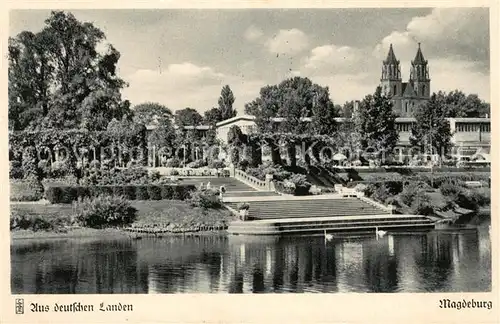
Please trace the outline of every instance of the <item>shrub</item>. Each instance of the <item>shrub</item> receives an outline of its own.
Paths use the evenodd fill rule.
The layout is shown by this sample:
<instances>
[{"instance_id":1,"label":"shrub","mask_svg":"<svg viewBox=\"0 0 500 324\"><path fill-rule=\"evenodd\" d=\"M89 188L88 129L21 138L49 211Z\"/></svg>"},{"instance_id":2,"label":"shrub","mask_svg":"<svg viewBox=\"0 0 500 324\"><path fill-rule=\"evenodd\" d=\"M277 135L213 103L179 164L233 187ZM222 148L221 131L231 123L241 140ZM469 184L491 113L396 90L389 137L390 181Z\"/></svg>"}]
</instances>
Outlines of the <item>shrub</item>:
<instances>
[{"instance_id":1,"label":"shrub","mask_svg":"<svg viewBox=\"0 0 500 324\"><path fill-rule=\"evenodd\" d=\"M377 187L373 193L372 197L377 200L384 203L388 198L392 197L392 196L388 187L384 184L381 184L383 185Z\"/></svg>"},{"instance_id":2,"label":"shrub","mask_svg":"<svg viewBox=\"0 0 500 324\"><path fill-rule=\"evenodd\" d=\"M131 206L129 202L122 196L97 196L99 197L86 198L74 204L76 210L77 210L75 218L82 226L94 228L102 228L110 226L123 226L132 223L135 219L137 210Z\"/></svg>"},{"instance_id":3,"label":"shrub","mask_svg":"<svg viewBox=\"0 0 500 324\"><path fill-rule=\"evenodd\" d=\"M200 159L195 161L194 161L187 164L186 166L189 168L199 168L207 166L207 162L201 159Z\"/></svg>"},{"instance_id":4,"label":"shrub","mask_svg":"<svg viewBox=\"0 0 500 324\"><path fill-rule=\"evenodd\" d=\"M238 168L241 170L246 171L248 168L250 164L250 162L248 160L244 159L242 160L238 163Z\"/></svg>"},{"instance_id":5,"label":"shrub","mask_svg":"<svg viewBox=\"0 0 500 324\"><path fill-rule=\"evenodd\" d=\"M160 200L162 199L161 192L161 188L160 186L152 185L148 185L147 188L148 195L150 200Z\"/></svg>"},{"instance_id":6,"label":"shrub","mask_svg":"<svg viewBox=\"0 0 500 324\"><path fill-rule=\"evenodd\" d=\"M429 215L434 215L434 209L431 204L431 200L429 196L424 192L421 191L416 194L412 203L411 204L411 211L413 214L430 216Z\"/></svg>"},{"instance_id":7,"label":"shrub","mask_svg":"<svg viewBox=\"0 0 500 324\"><path fill-rule=\"evenodd\" d=\"M403 190L400 194L400 199L402 203L408 206L411 206L416 196L422 189L422 187L421 183L415 182L411 182L405 186Z\"/></svg>"},{"instance_id":8,"label":"shrub","mask_svg":"<svg viewBox=\"0 0 500 324\"><path fill-rule=\"evenodd\" d=\"M12 179L22 179L24 174L23 171L22 167L21 162L14 160L12 161L10 161L9 165L10 169L9 172L9 177Z\"/></svg>"},{"instance_id":9,"label":"shrub","mask_svg":"<svg viewBox=\"0 0 500 324\"><path fill-rule=\"evenodd\" d=\"M464 187L458 184L454 181L449 181L449 180L442 183L439 189L444 196L455 197L461 192L464 190Z\"/></svg>"},{"instance_id":10,"label":"shrub","mask_svg":"<svg viewBox=\"0 0 500 324\"><path fill-rule=\"evenodd\" d=\"M137 200L148 200L149 198L147 187L148 186L144 186L141 185L137 186L136 187L135 195Z\"/></svg>"},{"instance_id":11,"label":"shrub","mask_svg":"<svg viewBox=\"0 0 500 324\"><path fill-rule=\"evenodd\" d=\"M51 164L50 175L50 177L55 178L61 178L65 176L70 173L70 168L68 164L68 163L61 161L56 161Z\"/></svg>"},{"instance_id":12,"label":"shrub","mask_svg":"<svg viewBox=\"0 0 500 324\"><path fill-rule=\"evenodd\" d=\"M42 183L38 179L32 178L21 180L12 180L10 183L10 201L37 201L43 198L44 190Z\"/></svg>"},{"instance_id":13,"label":"shrub","mask_svg":"<svg viewBox=\"0 0 500 324\"><path fill-rule=\"evenodd\" d=\"M179 175L179 171L175 169L174 169L170 171L170 175L175 176Z\"/></svg>"},{"instance_id":14,"label":"shrub","mask_svg":"<svg viewBox=\"0 0 500 324\"><path fill-rule=\"evenodd\" d=\"M149 174L149 178L152 182L156 182L160 180L161 179L161 175L159 171L153 171Z\"/></svg>"},{"instance_id":15,"label":"shrub","mask_svg":"<svg viewBox=\"0 0 500 324\"><path fill-rule=\"evenodd\" d=\"M216 190L205 190L201 191L196 191L192 193L188 200L189 204L194 207L199 207L207 209L210 208L221 208L222 204Z\"/></svg>"},{"instance_id":16,"label":"shrub","mask_svg":"<svg viewBox=\"0 0 500 324\"><path fill-rule=\"evenodd\" d=\"M174 193L174 188L171 186L162 186L161 189L161 199L173 199Z\"/></svg>"},{"instance_id":17,"label":"shrub","mask_svg":"<svg viewBox=\"0 0 500 324\"><path fill-rule=\"evenodd\" d=\"M22 230L26 230L39 231L43 230L45 231L52 230L57 226L39 215L22 214L16 211L12 211L10 218L10 230L18 229Z\"/></svg>"},{"instance_id":18,"label":"shrub","mask_svg":"<svg viewBox=\"0 0 500 324\"><path fill-rule=\"evenodd\" d=\"M47 177L50 173L51 169L49 161L45 160L40 160L38 163L38 169L40 174L43 178Z\"/></svg>"},{"instance_id":19,"label":"shrub","mask_svg":"<svg viewBox=\"0 0 500 324\"><path fill-rule=\"evenodd\" d=\"M175 168L176 168L180 167L181 163L180 159L176 158L169 158L166 163L166 167Z\"/></svg>"},{"instance_id":20,"label":"shrub","mask_svg":"<svg viewBox=\"0 0 500 324\"><path fill-rule=\"evenodd\" d=\"M127 186L123 186L123 194L126 199L131 200L135 200L136 198L136 190L135 186L129 185L125 185Z\"/></svg>"},{"instance_id":21,"label":"shrub","mask_svg":"<svg viewBox=\"0 0 500 324\"><path fill-rule=\"evenodd\" d=\"M124 191L124 187L119 185L117 185L112 187L114 197L115 196L125 196Z\"/></svg>"},{"instance_id":22,"label":"shrub","mask_svg":"<svg viewBox=\"0 0 500 324\"><path fill-rule=\"evenodd\" d=\"M220 169L225 168L225 163L223 161L219 160L213 160L208 164L209 168L211 168Z\"/></svg>"}]
</instances>

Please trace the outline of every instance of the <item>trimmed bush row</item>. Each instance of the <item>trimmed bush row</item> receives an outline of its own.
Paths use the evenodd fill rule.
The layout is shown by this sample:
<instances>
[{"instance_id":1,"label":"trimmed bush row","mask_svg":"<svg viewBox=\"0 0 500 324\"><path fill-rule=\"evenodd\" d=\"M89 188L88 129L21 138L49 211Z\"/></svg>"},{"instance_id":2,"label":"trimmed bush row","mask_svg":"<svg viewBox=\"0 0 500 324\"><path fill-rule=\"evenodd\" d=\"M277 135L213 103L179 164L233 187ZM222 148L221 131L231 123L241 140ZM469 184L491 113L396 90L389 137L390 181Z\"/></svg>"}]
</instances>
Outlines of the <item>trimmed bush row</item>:
<instances>
[{"instance_id":1,"label":"trimmed bush row","mask_svg":"<svg viewBox=\"0 0 500 324\"><path fill-rule=\"evenodd\" d=\"M331 172L340 173L348 173L352 172L359 173L400 173L404 174L415 173L422 173L431 172L431 168L415 167L402 166L400 167L396 166L374 168L357 168L353 167L349 168L339 167L333 167L329 168ZM438 168L440 167L433 167L433 172L439 173L442 172L490 172L492 168L488 167L445 167Z\"/></svg>"},{"instance_id":2,"label":"trimmed bush row","mask_svg":"<svg viewBox=\"0 0 500 324\"><path fill-rule=\"evenodd\" d=\"M101 186L52 186L47 189L45 194L47 200L54 204L59 203L70 203L80 198L91 197L96 197L100 195L115 196L122 196L129 200L159 200L163 199L172 200L184 200L190 197L190 193L196 190L196 185L108 185Z\"/></svg>"},{"instance_id":3,"label":"trimmed bush row","mask_svg":"<svg viewBox=\"0 0 500 324\"><path fill-rule=\"evenodd\" d=\"M10 201L37 201L43 198L44 188L40 181L35 179L15 180L11 179L10 184Z\"/></svg>"}]
</instances>

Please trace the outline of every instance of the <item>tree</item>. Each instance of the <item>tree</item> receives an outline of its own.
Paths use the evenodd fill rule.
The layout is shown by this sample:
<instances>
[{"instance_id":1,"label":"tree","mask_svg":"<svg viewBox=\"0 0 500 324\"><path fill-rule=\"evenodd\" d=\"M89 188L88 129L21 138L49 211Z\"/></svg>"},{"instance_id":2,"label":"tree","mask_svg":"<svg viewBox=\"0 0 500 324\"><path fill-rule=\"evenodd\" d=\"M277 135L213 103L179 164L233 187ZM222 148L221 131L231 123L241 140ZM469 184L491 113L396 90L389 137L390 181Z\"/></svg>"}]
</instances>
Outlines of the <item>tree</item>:
<instances>
[{"instance_id":1,"label":"tree","mask_svg":"<svg viewBox=\"0 0 500 324\"><path fill-rule=\"evenodd\" d=\"M136 105L133 109L133 118L135 122L140 123L146 125L155 124L161 125L166 123L170 123L170 121L173 115L171 110L165 106L158 103L150 102L140 104Z\"/></svg>"},{"instance_id":2,"label":"tree","mask_svg":"<svg viewBox=\"0 0 500 324\"><path fill-rule=\"evenodd\" d=\"M346 101L342 107L341 112L338 114L342 116L340 117L348 118L352 118L354 109L354 101Z\"/></svg>"},{"instance_id":3,"label":"tree","mask_svg":"<svg viewBox=\"0 0 500 324\"><path fill-rule=\"evenodd\" d=\"M417 146L426 151L428 151L430 147L437 149L438 153L445 153L451 145L450 143L451 135L450 126L446 118L445 112L446 106L442 98L435 94L433 94L428 102L424 105L418 106L414 113L416 121L411 130L410 143L415 146Z\"/></svg>"},{"instance_id":4,"label":"tree","mask_svg":"<svg viewBox=\"0 0 500 324\"><path fill-rule=\"evenodd\" d=\"M275 132L293 135L301 134L306 135L333 135L336 129L336 124L335 120L336 114L333 103L329 97L329 89L313 83L307 78L295 77L283 81L277 85L263 87L260 92L260 96L253 101L245 105L245 112L250 113L256 116L256 124L260 133L270 133ZM294 136L284 137L281 138L286 141L287 150L291 166L295 166L295 152L298 138ZM273 153L273 161L278 164L279 156L276 152L279 144L268 141ZM278 124L272 119L276 117L282 118ZM310 121L304 119L310 117Z\"/></svg>"},{"instance_id":5,"label":"tree","mask_svg":"<svg viewBox=\"0 0 500 324\"><path fill-rule=\"evenodd\" d=\"M9 118L12 118L11 127L15 129L34 128L80 128L90 126L94 129L105 130L108 122L115 118L120 119L129 113L129 104L121 99L120 90L127 84L116 75L116 66L121 54L110 44L104 52L97 51L98 46L106 41L104 33L92 24L79 22L72 14L54 10L45 22L45 27L38 33L23 32L9 40Z\"/></svg>"},{"instance_id":6,"label":"tree","mask_svg":"<svg viewBox=\"0 0 500 324\"><path fill-rule=\"evenodd\" d=\"M392 103L389 97L382 93L381 87L377 87L374 95L367 95L360 103L359 110L354 117L355 130L360 136L360 148L363 149L371 148L376 150L379 154L384 151L392 151L398 142L399 135L395 127L395 122L396 116L393 112L393 108Z\"/></svg>"},{"instance_id":7,"label":"tree","mask_svg":"<svg viewBox=\"0 0 500 324\"><path fill-rule=\"evenodd\" d=\"M231 89L230 89L229 85L225 85L221 90L221 94L218 101L219 108L222 120L228 119L236 116L237 113L233 106L235 99L235 98Z\"/></svg>"},{"instance_id":8,"label":"tree","mask_svg":"<svg viewBox=\"0 0 500 324\"><path fill-rule=\"evenodd\" d=\"M485 117L490 114L490 105L479 98L477 94L471 94L467 95L461 91L457 90L447 93L439 91L436 95L438 101L444 104L444 112L447 117Z\"/></svg>"},{"instance_id":9,"label":"tree","mask_svg":"<svg viewBox=\"0 0 500 324\"><path fill-rule=\"evenodd\" d=\"M203 118L198 112L198 111L192 108L187 107L187 108L179 110L176 111L174 116L175 124L179 126L193 126L200 125L203 119Z\"/></svg>"},{"instance_id":10,"label":"tree","mask_svg":"<svg viewBox=\"0 0 500 324\"><path fill-rule=\"evenodd\" d=\"M223 120L222 114L220 109L215 107L209 110L204 113L204 117L203 119L206 124L213 125Z\"/></svg>"}]
</instances>

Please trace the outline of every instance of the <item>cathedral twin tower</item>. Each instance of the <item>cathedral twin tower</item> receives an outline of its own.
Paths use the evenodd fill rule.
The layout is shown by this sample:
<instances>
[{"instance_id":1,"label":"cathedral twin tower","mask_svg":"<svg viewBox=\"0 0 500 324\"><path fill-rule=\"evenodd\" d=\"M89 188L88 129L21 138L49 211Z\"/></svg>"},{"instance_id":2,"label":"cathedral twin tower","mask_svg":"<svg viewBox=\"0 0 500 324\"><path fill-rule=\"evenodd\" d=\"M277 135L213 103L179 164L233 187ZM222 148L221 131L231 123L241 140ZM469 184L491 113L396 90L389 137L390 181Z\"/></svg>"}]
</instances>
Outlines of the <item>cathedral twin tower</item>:
<instances>
[{"instance_id":1,"label":"cathedral twin tower","mask_svg":"<svg viewBox=\"0 0 500 324\"><path fill-rule=\"evenodd\" d=\"M416 107L426 102L430 97L430 83L428 63L424 58L419 43L417 52L415 58L411 63L410 78L408 82L402 82L400 64L395 55L391 43L387 58L383 62L382 68L381 83L382 90L392 97L395 113L401 117L412 117Z\"/></svg>"}]
</instances>

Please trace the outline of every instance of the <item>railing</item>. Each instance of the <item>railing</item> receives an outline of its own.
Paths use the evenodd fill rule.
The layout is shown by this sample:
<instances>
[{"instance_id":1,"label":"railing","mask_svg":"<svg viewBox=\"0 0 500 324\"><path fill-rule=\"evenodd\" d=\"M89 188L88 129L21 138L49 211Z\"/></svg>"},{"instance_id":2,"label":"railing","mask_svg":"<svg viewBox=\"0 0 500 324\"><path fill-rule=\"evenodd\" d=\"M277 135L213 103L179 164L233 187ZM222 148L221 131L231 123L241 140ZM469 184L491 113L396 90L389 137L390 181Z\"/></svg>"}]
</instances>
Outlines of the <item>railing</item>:
<instances>
[{"instance_id":1,"label":"railing","mask_svg":"<svg viewBox=\"0 0 500 324\"><path fill-rule=\"evenodd\" d=\"M161 175L182 176L207 176L207 177L211 176L213 177L217 176L224 177L228 177L230 173L228 168L221 169L207 168L186 168L188 167L183 168L161 167L156 167L152 168L147 168L150 170L154 170L159 171Z\"/></svg>"},{"instance_id":2,"label":"railing","mask_svg":"<svg viewBox=\"0 0 500 324\"><path fill-rule=\"evenodd\" d=\"M243 171L238 169L235 169L235 175L234 177L238 180L246 184L259 190L262 190L267 191L271 188L267 185L266 181L263 181L247 174Z\"/></svg>"}]
</instances>

